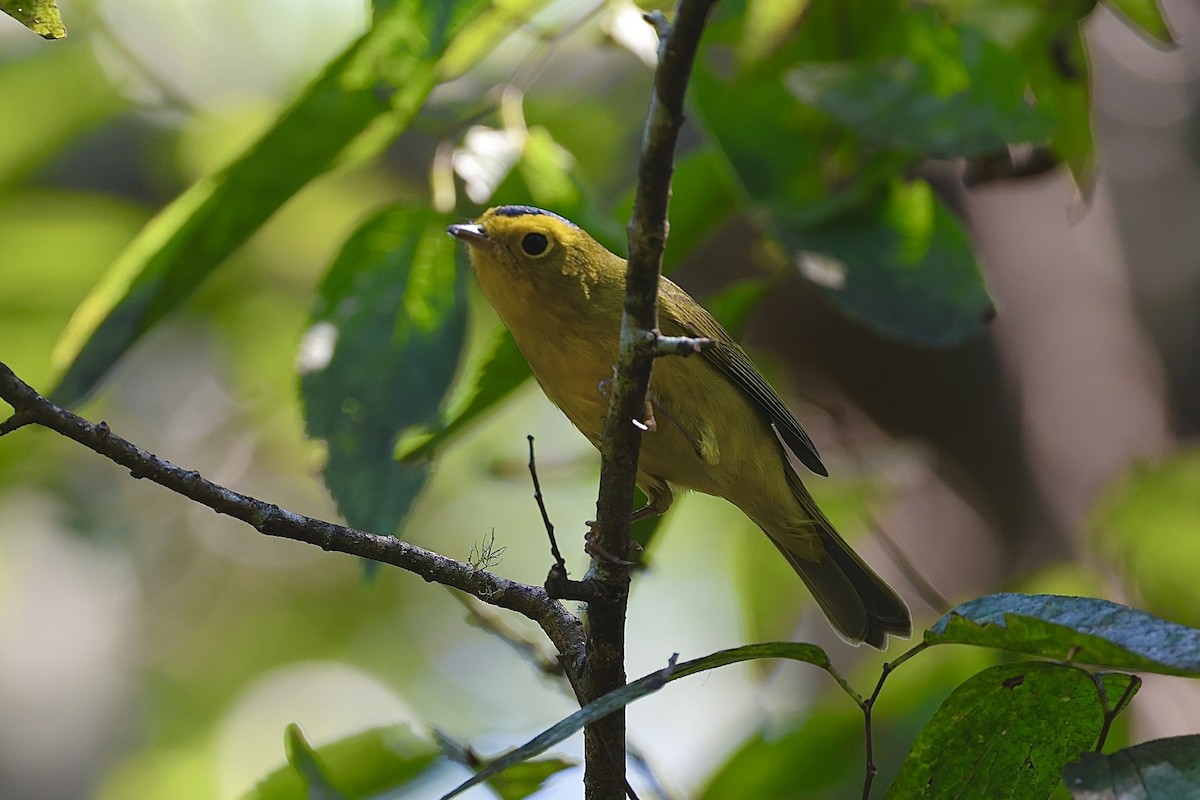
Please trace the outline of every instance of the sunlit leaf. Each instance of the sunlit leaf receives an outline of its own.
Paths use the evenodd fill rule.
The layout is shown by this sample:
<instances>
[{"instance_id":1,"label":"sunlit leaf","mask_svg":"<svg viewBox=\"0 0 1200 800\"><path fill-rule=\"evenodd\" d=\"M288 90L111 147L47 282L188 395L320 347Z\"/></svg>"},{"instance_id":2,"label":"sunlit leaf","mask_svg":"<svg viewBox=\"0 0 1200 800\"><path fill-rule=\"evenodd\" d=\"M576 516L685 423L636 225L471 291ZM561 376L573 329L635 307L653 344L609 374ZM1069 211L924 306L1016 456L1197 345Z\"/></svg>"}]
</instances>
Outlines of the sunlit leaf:
<instances>
[{"instance_id":1,"label":"sunlit leaf","mask_svg":"<svg viewBox=\"0 0 1200 800\"><path fill-rule=\"evenodd\" d=\"M991 595L961 604L939 620L925 633L925 641L931 644L959 643L999 648L1007 651L1109 668L1200 677L1200 630L1166 621L1145 612L1102 599L1053 595L1031 595L1004 593Z\"/></svg>"},{"instance_id":2,"label":"sunlit leaf","mask_svg":"<svg viewBox=\"0 0 1200 800\"><path fill-rule=\"evenodd\" d=\"M1108 754L1084 753L1078 761L1067 764L1063 771L1063 780L1075 800L1197 800L1200 796L1200 735L1191 735L1154 740Z\"/></svg>"},{"instance_id":3,"label":"sunlit leaf","mask_svg":"<svg viewBox=\"0 0 1200 800\"><path fill-rule=\"evenodd\" d=\"M440 420L439 409L455 373L466 328L462 284L458 279L454 246L445 233L446 217L396 206L367 221L348 241L323 282L301 353L301 392L309 435L326 441L329 453L323 476L341 513L353 527L393 535L427 478L427 464L397 462L393 457L398 439L407 431L433 426Z\"/></svg>"},{"instance_id":4,"label":"sunlit leaf","mask_svg":"<svg viewBox=\"0 0 1200 800\"><path fill-rule=\"evenodd\" d=\"M372 28L331 63L263 136L227 167L199 181L154 218L111 267L91 295L80 306L58 345L55 360L62 375L52 397L61 404L74 404L84 397L136 340L178 305L289 198L352 151L354 158L363 159L382 151L409 123L435 83L438 60L453 37L482 10L482 0L435 3L400 0L376 15ZM509 15L508 25L517 26L522 18Z\"/></svg>"},{"instance_id":5,"label":"sunlit leaf","mask_svg":"<svg viewBox=\"0 0 1200 800\"><path fill-rule=\"evenodd\" d=\"M1095 744L1102 728L1105 710L1090 672L1075 667L1043 661L994 666L972 677L950 695L921 732L886 797L966 800L1002 797L1038 798L1050 795L1064 765Z\"/></svg>"},{"instance_id":6,"label":"sunlit leaf","mask_svg":"<svg viewBox=\"0 0 1200 800\"><path fill-rule=\"evenodd\" d=\"M0 0L0 11L12 17L35 33L47 39L61 39L66 37L67 33L56 4L55 0Z\"/></svg>"},{"instance_id":7,"label":"sunlit leaf","mask_svg":"<svg viewBox=\"0 0 1200 800\"><path fill-rule=\"evenodd\" d=\"M438 751L431 743L419 739L405 726L382 727L365 731L318 748L296 748L297 741L293 733L294 726L289 726L288 735L290 758L294 764L297 756L306 764L319 761L321 774L328 786L335 787L345 800L366 800L405 786L420 777L437 759ZM331 795L312 795L310 791L313 784L299 774L291 763L275 771L258 783L254 789L242 796L239 800L310 800Z\"/></svg>"}]
</instances>

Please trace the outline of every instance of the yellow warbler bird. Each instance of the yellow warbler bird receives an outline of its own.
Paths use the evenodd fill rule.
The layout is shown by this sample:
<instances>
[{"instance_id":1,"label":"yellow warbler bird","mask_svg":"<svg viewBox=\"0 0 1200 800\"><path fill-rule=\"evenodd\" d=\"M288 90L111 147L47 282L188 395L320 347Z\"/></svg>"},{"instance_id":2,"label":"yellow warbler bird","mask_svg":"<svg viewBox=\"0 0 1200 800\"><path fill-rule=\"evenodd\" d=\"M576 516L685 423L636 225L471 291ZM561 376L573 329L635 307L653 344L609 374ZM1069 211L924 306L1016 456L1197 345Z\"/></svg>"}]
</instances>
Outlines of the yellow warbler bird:
<instances>
[{"instance_id":1,"label":"yellow warbler bird","mask_svg":"<svg viewBox=\"0 0 1200 800\"><path fill-rule=\"evenodd\" d=\"M819 510L788 459L787 450L818 475L827 473L811 440L743 350L706 310L670 280L662 277L659 292L660 330L665 335L711 338L718 343L698 356L659 358L653 367L648 402L655 420L642 439L636 482L650 500L639 516L665 513L677 492L689 489L721 497L734 504L763 530L808 586L836 631L848 642L884 649L888 635L911 636L911 616L905 601L844 542ZM514 337L546 395L597 448L609 400L603 388L611 378L617 358L627 262L605 248L579 227L552 212L525 206L501 206L488 210L475 223L450 225L448 232L467 244L480 287Z\"/></svg>"}]
</instances>

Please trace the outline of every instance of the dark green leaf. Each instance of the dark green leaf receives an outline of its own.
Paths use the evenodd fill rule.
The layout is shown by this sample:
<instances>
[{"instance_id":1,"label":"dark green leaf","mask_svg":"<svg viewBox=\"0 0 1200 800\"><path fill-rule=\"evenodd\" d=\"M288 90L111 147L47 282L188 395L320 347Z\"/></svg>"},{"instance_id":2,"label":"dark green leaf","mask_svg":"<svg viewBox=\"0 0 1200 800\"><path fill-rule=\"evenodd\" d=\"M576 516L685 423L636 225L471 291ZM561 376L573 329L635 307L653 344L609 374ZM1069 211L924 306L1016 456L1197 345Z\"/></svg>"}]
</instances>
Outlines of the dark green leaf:
<instances>
[{"instance_id":1,"label":"dark green leaf","mask_svg":"<svg viewBox=\"0 0 1200 800\"><path fill-rule=\"evenodd\" d=\"M1192 735L1155 740L1108 754L1086 753L1078 760L1067 765L1063 771L1063 780L1075 800L1200 800L1200 735Z\"/></svg>"},{"instance_id":2,"label":"dark green leaf","mask_svg":"<svg viewBox=\"0 0 1200 800\"><path fill-rule=\"evenodd\" d=\"M296 723L290 723L285 730L285 750L288 762L300 778L305 787L308 800L346 800L330 783L317 755L305 738L301 729Z\"/></svg>"},{"instance_id":3,"label":"dark green leaf","mask_svg":"<svg viewBox=\"0 0 1200 800\"><path fill-rule=\"evenodd\" d=\"M814 228L790 224L785 217L776 218L775 228L784 245L798 256L802 273L824 287L826 294L849 315L864 321L884 335L905 341L937 346L952 346L980 332L994 313L967 234L960 221L940 201L926 182L918 180L905 183L896 179L881 202L860 212Z\"/></svg>"},{"instance_id":4,"label":"dark green leaf","mask_svg":"<svg viewBox=\"0 0 1200 800\"><path fill-rule=\"evenodd\" d=\"M393 535L426 479L427 465L396 462L393 456L398 439L406 432L436 425L442 400L453 379L466 327L461 283L458 279L454 243L445 235L446 217L397 207L379 213L350 237L322 284L301 357L301 389L308 435L325 441L330 452L323 476L341 513L353 527Z\"/></svg>"},{"instance_id":5,"label":"dark green leaf","mask_svg":"<svg viewBox=\"0 0 1200 800\"><path fill-rule=\"evenodd\" d=\"M919 735L886 798L944 798L989 800L997 797L1031 798L1047 797L1058 783L1064 765L1095 744L1103 724L1104 710L1091 674L1081 668L1045 662L1029 662L996 666L979 673L957 688L945 701Z\"/></svg>"},{"instance_id":6,"label":"dark green leaf","mask_svg":"<svg viewBox=\"0 0 1200 800\"><path fill-rule=\"evenodd\" d=\"M932 22L932 13L919 15L931 23L925 26L910 25L911 35L919 40L909 43L909 55L883 59L803 64L789 74L787 84L796 98L823 111L868 143L925 157L975 156L996 152L1011 144L1045 141L1055 123L1050 109L1030 104L1026 96L1028 81L1019 58L995 45L973 28L954 28Z\"/></svg>"},{"instance_id":7,"label":"dark green leaf","mask_svg":"<svg viewBox=\"0 0 1200 800\"><path fill-rule=\"evenodd\" d=\"M56 4L55 0L0 0L0 11L14 18L30 30L47 39L61 39L66 37L67 33Z\"/></svg>"},{"instance_id":8,"label":"dark green leaf","mask_svg":"<svg viewBox=\"0 0 1200 800\"><path fill-rule=\"evenodd\" d=\"M407 450L396 454L397 458L409 463L429 458L444 444L469 424L485 414L532 376L529 366L508 330L501 327L496 329L493 339L481 361L464 379L466 386L460 390L464 401L449 409L438 427Z\"/></svg>"},{"instance_id":9,"label":"dark green leaf","mask_svg":"<svg viewBox=\"0 0 1200 800\"><path fill-rule=\"evenodd\" d=\"M154 218L120 256L78 310L56 348L55 361L62 374L52 397L67 406L81 400L137 339L177 306L291 196L344 157L367 158L384 149L408 124L436 81L438 60L453 36L482 9L483 0L460 0L438 3L398 0L386 12L377 15L372 29L334 60L258 141L227 167L195 184ZM505 11L509 27L519 24L524 17Z\"/></svg>"},{"instance_id":10,"label":"dark green leaf","mask_svg":"<svg viewBox=\"0 0 1200 800\"><path fill-rule=\"evenodd\" d=\"M545 731L526 743L489 762L474 776L443 796L442 800L447 800L507 769L511 766L534 757L581 730L587 725L608 715L640 698L658 691L668 682L690 675L727 665L757 659L780 658L801 661L815 665L827 671L841 682L840 677L832 671L827 655L817 646L803 643L775 642L750 645L722 651L680 664L674 664L630 683L601 697ZM846 691L851 691L847 685L842 683Z\"/></svg>"},{"instance_id":11,"label":"dark green leaf","mask_svg":"<svg viewBox=\"0 0 1200 800\"><path fill-rule=\"evenodd\" d=\"M1137 28L1159 42L1166 44L1174 44L1174 39L1155 0L1106 0L1105 4L1120 15L1124 17Z\"/></svg>"},{"instance_id":12,"label":"dark green leaf","mask_svg":"<svg viewBox=\"0 0 1200 800\"><path fill-rule=\"evenodd\" d=\"M437 758L437 749L427 742L417 739L406 726L394 726L372 729L315 749L305 748L304 760L319 760L321 772L330 786L337 786L345 800L365 800L404 786L421 776ZM240 800L311 800L310 788L312 784L301 777L292 765L287 765L267 776L252 790L243 796ZM294 763L297 752L294 747L293 726L288 727L289 760Z\"/></svg>"},{"instance_id":13,"label":"dark green leaf","mask_svg":"<svg viewBox=\"0 0 1200 800\"><path fill-rule=\"evenodd\" d=\"M1005 594L987 596L963 603L939 620L924 636L929 644L957 643L993 647L1008 651L1117 669L1200 677L1200 630L1166 621L1147 613L1102 599L1051 595Z\"/></svg>"}]
</instances>

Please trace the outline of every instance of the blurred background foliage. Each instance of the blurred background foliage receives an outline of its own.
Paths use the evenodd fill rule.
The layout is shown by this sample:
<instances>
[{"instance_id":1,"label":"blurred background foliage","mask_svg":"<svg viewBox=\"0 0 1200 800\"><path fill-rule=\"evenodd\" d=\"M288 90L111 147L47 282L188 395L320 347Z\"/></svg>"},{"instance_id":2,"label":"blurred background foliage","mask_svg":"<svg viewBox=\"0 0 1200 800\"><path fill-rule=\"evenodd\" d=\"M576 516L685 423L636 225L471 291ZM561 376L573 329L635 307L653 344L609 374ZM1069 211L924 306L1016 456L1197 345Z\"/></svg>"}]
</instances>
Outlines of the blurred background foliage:
<instances>
[{"instance_id":1,"label":"blurred background foliage","mask_svg":"<svg viewBox=\"0 0 1200 800\"><path fill-rule=\"evenodd\" d=\"M310 515L347 519L467 561L490 549L502 575L540 584L549 563L525 468L526 433L536 437L543 489L574 572L585 568L579 532L595 506L596 456L542 397L440 231L494 203L532 202L565 214L621 252L656 41L633 2L465 2L63 0L69 40L48 43L0 16L0 358L19 375L150 450L227 485ZM1001 589L1109 596L1199 626L1197 431L1200 427L1200 173L1196 161L1200 16L1187 0L1094 2L843 0L721 2L702 47L675 182L666 268L743 338L819 445L834 478L809 484L828 515L908 598L922 628L959 600ZM572 702L450 593L391 569L366 580L354 560L263 537L146 484L47 432L21 431L0 445L0 798L238 798L284 762L285 726L300 723L287 751L303 772L306 748L367 730L339 746L396 756L394 777L432 758L431 727L486 754L523 740L571 711ZM842 798L861 783L861 715L816 671L768 664L735 666L681 682L630 707L630 740L649 766L634 779L652 797ZM873 684L883 656L840 646L784 563L734 508L692 495L657 528L631 597L629 674L748 641L783 638L820 642L862 690ZM895 675L875 715L882 787L945 695L995 657L946 649ZM1197 731L1200 701L1191 685L1150 679L1113 744ZM468 773L441 759L406 796L429 797ZM577 797L577 771L551 776L540 797ZM506 790L520 797L561 762Z\"/></svg>"}]
</instances>

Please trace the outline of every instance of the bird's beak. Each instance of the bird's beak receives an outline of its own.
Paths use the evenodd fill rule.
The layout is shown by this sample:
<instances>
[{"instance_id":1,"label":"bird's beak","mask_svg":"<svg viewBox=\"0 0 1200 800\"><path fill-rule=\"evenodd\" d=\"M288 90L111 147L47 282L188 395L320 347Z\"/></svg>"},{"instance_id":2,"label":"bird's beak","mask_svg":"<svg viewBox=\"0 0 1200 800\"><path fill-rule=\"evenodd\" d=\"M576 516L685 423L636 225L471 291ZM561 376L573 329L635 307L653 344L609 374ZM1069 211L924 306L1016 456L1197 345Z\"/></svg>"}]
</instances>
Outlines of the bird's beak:
<instances>
[{"instance_id":1,"label":"bird's beak","mask_svg":"<svg viewBox=\"0 0 1200 800\"><path fill-rule=\"evenodd\" d=\"M472 246L492 247L494 244L487 236L482 226L475 224L465 224L455 224L448 226L447 231L449 234L459 239Z\"/></svg>"}]
</instances>

